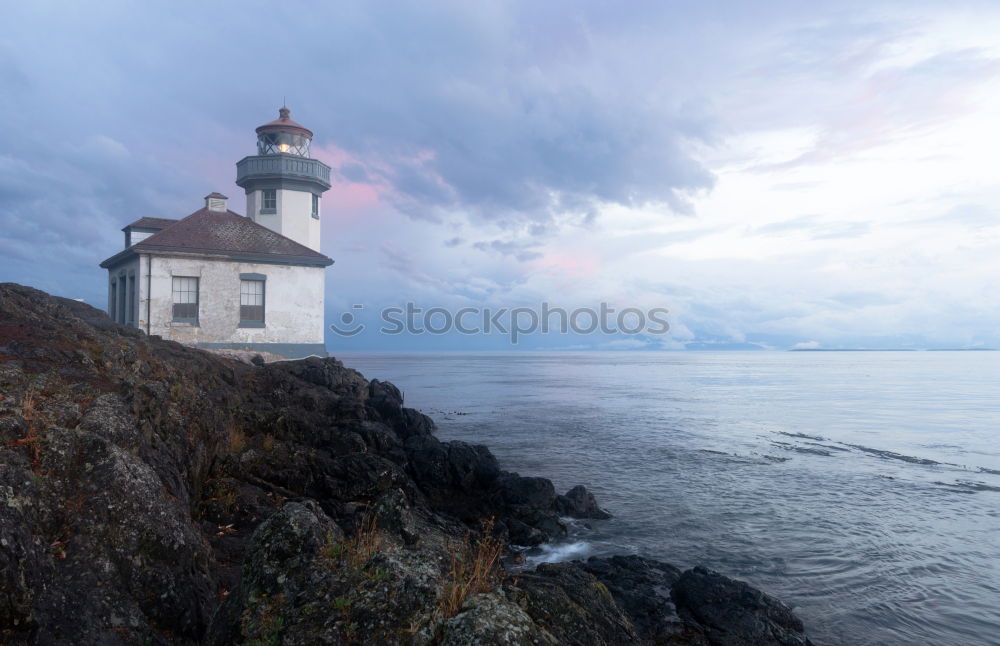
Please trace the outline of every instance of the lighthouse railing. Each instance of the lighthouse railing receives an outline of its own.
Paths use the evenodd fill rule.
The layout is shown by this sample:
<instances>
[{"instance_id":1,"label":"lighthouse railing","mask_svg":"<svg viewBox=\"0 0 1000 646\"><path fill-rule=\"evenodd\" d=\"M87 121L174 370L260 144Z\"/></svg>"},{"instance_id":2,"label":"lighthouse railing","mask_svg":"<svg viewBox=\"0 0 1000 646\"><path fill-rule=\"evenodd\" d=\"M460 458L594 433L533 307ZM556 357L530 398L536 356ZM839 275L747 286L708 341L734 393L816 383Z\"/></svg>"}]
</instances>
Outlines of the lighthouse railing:
<instances>
[{"instance_id":1,"label":"lighthouse railing","mask_svg":"<svg viewBox=\"0 0 1000 646\"><path fill-rule=\"evenodd\" d=\"M331 168L318 160L282 154L276 155L252 156L243 159L237 163L237 184L240 184L242 180L257 177L283 177L294 176L318 180L329 186Z\"/></svg>"}]
</instances>

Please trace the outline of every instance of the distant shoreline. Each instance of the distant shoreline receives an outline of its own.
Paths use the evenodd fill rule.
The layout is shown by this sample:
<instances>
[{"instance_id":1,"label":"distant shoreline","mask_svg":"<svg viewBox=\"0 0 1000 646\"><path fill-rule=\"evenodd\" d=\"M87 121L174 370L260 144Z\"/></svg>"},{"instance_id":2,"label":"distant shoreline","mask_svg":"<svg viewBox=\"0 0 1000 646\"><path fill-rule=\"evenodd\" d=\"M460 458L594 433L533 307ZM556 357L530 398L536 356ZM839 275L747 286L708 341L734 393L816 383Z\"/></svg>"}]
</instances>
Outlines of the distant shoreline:
<instances>
[{"instance_id":1,"label":"distant shoreline","mask_svg":"<svg viewBox=\"0 0 1000 646\"><path fill-rule=\"evenodd\" d=\"M986 351L988 352L997 351L997 348L938 348L922 349L878 348L874 349L856 348L841 349L823 348L795 348L788 351L793 352L919 352L923 351L932 352L975 352Z\"/></svg>"}]
</instances>

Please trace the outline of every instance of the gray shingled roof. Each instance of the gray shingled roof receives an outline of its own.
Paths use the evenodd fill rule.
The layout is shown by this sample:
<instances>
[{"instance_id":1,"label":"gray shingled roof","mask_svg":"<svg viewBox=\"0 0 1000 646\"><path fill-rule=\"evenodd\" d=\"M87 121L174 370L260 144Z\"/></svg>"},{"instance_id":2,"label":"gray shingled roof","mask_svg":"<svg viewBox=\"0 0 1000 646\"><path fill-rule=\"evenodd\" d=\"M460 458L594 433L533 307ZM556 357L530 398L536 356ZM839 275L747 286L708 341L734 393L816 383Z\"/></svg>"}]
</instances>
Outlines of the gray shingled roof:
<instances>
[{"instance_id":1,"label":"gray shingled roof","mask_svg":"<svg viewBox=\"0 0 1000 646\"><path fill-rule=\"evenodd\" d=\"M168 254L172 252L217 256L233 260L326 266L334 263L330 258L231 211L222 212L212 211L204 208L172 224L102 263L102 267L112 266L131 253L153 253Z\"/></svg>"}]
</instances>

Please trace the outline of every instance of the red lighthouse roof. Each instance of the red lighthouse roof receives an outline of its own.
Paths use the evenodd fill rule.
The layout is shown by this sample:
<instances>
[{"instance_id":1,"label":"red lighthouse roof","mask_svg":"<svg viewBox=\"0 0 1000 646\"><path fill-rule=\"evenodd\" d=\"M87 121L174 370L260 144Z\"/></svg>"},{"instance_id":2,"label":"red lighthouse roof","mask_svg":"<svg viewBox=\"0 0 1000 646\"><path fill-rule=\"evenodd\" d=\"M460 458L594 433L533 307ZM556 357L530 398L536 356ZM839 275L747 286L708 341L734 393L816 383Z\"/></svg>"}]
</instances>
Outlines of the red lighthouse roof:
<instances>
[{"instance_id":1,"label":"red lighthouse roof","mask_svg":"<svg viewBox=\"0 0 1000 646\"><path fill-rule=\"evenodd\" d=\"M279 108L279 118L256 128L256 132L258 135L266 133L286 133L304 136L310 139L313 137L313 132L290 118L290 110L286 107Z\"/></svg>"}]
</instances>

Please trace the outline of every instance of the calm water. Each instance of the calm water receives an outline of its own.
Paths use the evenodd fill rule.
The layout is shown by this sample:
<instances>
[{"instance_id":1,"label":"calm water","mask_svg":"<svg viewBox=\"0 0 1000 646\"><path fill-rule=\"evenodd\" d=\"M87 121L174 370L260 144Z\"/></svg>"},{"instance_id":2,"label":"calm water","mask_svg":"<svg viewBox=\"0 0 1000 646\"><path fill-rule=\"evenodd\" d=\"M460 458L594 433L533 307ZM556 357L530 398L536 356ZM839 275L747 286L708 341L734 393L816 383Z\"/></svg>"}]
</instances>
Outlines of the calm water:
<instances>
[{"instance_id":1,"label":"calm water","mask_svg":"<svg viewBox=\"0 0 1000 646\"><path fill-rule=\"evenodd\" d=\"M759 586L794 606L818 644L1000 644L1000 354L987 352L822 353L731 353L659 353L342 355L345 362L371 377L391 380L404 391L407 404L435 417L441 438L488 444L506 469L551 478L561 491L581 482L615 515L541 556L552 559L634 551L685 567L700 563Z\"/></svg>"}]
</instances>

